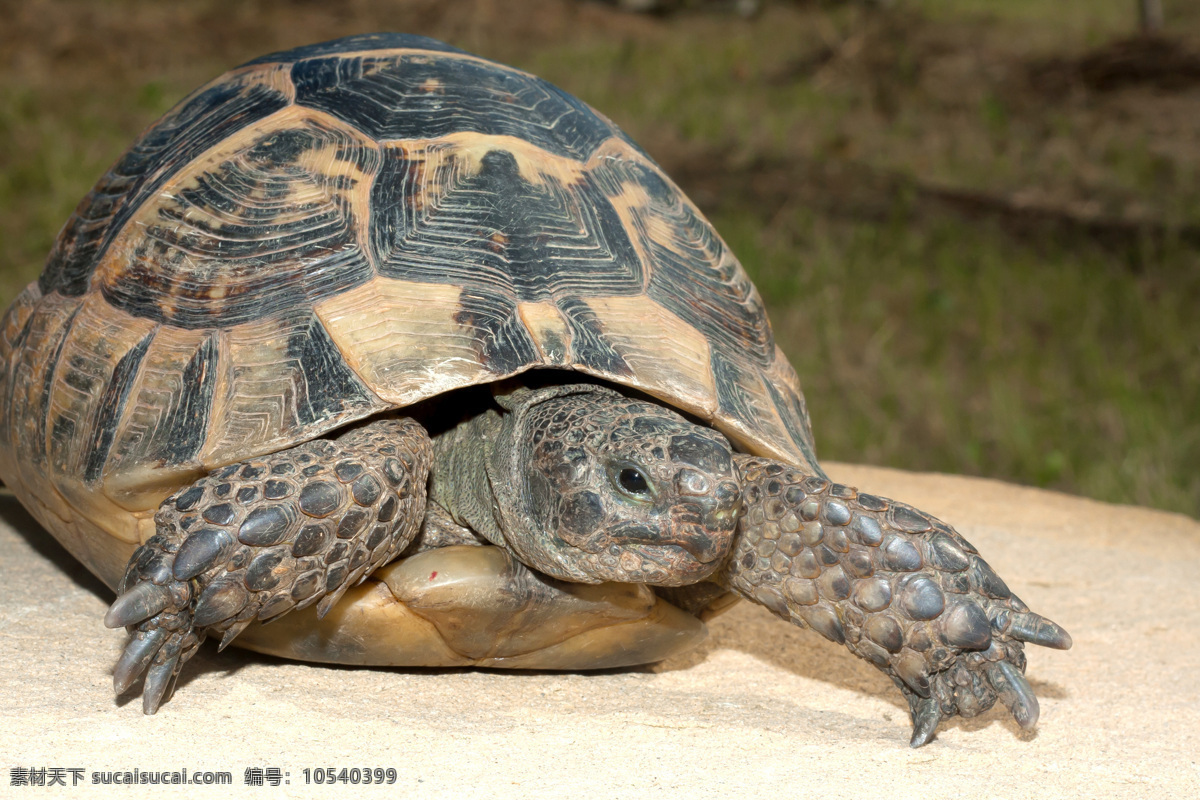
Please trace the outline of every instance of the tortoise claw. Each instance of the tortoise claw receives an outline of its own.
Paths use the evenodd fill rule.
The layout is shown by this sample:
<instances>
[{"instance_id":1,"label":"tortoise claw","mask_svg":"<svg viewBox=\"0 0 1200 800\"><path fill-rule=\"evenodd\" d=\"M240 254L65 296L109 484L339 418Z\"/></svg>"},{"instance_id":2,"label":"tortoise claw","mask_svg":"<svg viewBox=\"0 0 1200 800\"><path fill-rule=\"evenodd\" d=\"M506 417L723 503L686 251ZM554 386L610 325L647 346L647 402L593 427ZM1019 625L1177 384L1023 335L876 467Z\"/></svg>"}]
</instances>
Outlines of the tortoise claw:
<instances>
[{"instance_id":1,"label":"tortoise claw","mask_svg":"<svg viewBox=\"0 0 1200 800\"><path fill-rule=\"evenodd\" d=\"M990 666L987 671L988 679L1002 701L1008 708L1022 729L1028 730L1036 726L1040 713L1040 707L1036 696L1023 674L1010 661L1000 661Z\"/></svg>"},{"instance_id":2,"label":"tortoise claw","mask_svg":"<svg viewBox=\"0 0 1200 800\"><path fill-rule=\"evenodd\" d=\"M113 677L115 693L119 695L128 690L135 682L166 641L168 633L165 629L156 628L143 635L135 634L127 644L114 670Z\"/></svg>"},{"instance_id":3,"label":"tortoise claw","mask_svg":"<svg viewBox=\"0 0 1200 800\"><path fill-rule=\"evenodd\" d=\"M1033 612L1013 612L1011 618L1007 632L1012 638L1025 642L1062 650L1070 649L1073 643L1071 636L1067 631L1052 621Z\"/></svg>"},{"instance_id":4,"label":"tortoise claw","mask_svg":"<svg viewBox=\"0 0 1200 800\"><path fill-rule=\"evenodd\" d=\"M253 622L253 618L234 623L223 635L218 647L218 652L222 652L241 632Z\"/></svg>"},{"instance_id":5,"label":"tortoise claw","mask_svg":"<svg viewBox=\"0 0 1200 800\"><path fill-rule=\"evenodd\" d=\"M147 674L143 694L143 712L147 715L155 714L174 679L180 661L178 653L163 662L152 666Z\"/></svg>"},{"instance_id":6,"label":"tortoise claw","mask_svg":"<svg viewBox=\"0 0 1200 800\"><path fill-rule=\"evenodd\" d=\"M137 624L156 615L165 609L171 603L171 593L167 587L146 581L138 583L118 596L104 617L104 625L109 628L119 628Z\"/></svg>"},{"instance_id":7,"label":"tortoise claw","mask_svg":"<svg viewBox=\"0 0 1200 800\"><path fill-rule=\"evenodd\" d=\"M937 727L941 720L941 712L937 700L933 698L919 698L914 695L910 698L913 722L913 731L910 741L910 747L915 748L923 746L932 740Z\"/></svg>"}]
</instances>

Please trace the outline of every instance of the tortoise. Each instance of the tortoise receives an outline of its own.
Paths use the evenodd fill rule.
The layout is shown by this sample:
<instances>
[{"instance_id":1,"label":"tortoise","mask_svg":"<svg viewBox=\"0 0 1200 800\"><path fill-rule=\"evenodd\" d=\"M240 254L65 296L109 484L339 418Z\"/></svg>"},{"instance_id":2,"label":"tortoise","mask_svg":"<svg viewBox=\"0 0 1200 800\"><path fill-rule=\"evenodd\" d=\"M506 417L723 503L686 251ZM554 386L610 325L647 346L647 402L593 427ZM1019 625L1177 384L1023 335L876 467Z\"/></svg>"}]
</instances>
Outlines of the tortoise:
<instances>
[{"instance_id":1,"label":"tortoise","mask_svg":"<svg viewBox=\"0 0 1200 800\"><path fill-rule=\"evenodd\" d=\"M118 594L104 621L130 633L113 675L118 695L144 677L143 712L153 715L207 635L280 656L348 664L590 669L654 662L697 643L711 617L742 597L846 647L890 676L911 705L913 747L929 742L941 718L979 713L1001 699L1024 728L1035 725L1039 704L1024 676L1024 642L1067 649L1067 632L1028 609L954 528L911 507L829 481L819 465L798 377L775 341L759 293L713 227L645 152L600 113L542 79L421 36L374 33L298 48L247 62L191 94L142 134L79 205L55 242L42 275L17 298L0 324L0 477L43 526Z\"/></svg>"}]
</instances>

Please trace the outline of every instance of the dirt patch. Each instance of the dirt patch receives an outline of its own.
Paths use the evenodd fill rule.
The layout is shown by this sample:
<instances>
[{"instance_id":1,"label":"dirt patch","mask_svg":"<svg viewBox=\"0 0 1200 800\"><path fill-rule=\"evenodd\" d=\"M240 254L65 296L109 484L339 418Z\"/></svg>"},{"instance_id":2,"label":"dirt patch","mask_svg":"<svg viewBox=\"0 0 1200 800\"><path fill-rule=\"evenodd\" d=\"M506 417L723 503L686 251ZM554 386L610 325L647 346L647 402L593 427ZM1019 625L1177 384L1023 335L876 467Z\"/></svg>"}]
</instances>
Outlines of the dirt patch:
<instances>
[{"instance_id":1,"label":"dirt patch","mask_svg":"<svg viewBox=\"0 0 1200 800\"><path fill-rule=\"evenodd\" d=\"M663 166L701 207L711 212L741 208L755 208L763 219L770 220L788 208L808 208L832 217L874 222L900 219L910 223L930 223L946 215L994 224L1012 236L1032 242L1053 238L1059 240L1086 240L1103 247L1129 249L1177 241L1200 247L1200 225L1179 226L1144 217L1121 218L1094 214L1084 210L1033 203L986 192L927 183L859 163L811 159L800 156L760 156L741 161L728 150L695 150L678 152L663 161Z\"/></svg>"},{"instance_id":2,"label":"dirt patch","mask_svg":"<svg viewBox=\"0 0 1200 800\"><path fill-rule=\"evenodd\" d=\"M1161 36L1141 36L1109 43L1077 58L1042 60L1029 65L1030 82L1044 91L1061 93L1079 87L1098 92L1107 92L1130 87L1146 87L1168 91L1183 91L1200 84L1200 51L1182 41Z\"/></svg>"}]
</instances>

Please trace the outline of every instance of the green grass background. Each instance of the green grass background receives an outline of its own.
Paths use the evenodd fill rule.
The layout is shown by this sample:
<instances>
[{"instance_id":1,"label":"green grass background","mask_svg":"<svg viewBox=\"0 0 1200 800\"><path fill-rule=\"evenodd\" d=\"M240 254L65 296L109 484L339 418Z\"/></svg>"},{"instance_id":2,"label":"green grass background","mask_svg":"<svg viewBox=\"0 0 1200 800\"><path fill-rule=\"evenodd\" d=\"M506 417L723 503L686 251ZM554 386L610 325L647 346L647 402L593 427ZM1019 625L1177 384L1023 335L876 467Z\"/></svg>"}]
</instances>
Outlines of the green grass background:
<instances>
[{"instance_id":1,"label":"green grass background","mask_svg":"<svg viewBox=\"0 0 1200 800\"><path fill-rule=\"evenodd\" d=\"M698 9L661 19L624 14L605 6L565 0L314 3L210 0L190 3L40 0L1 4L0 143L0 301L6 304L37 273L56 232L78 200L139 131L194 87L236 64L271 50L367 30L422 32L537 73L582 97L622 125L692 192L763 291L778 339L802 376L822 458L992 477L1200 516L1200 247L1194 233L1200 222L1200 81L1167 88L1143 81L1105 92L1086 85L1079 65L1136 32L1134 0L897 1L886 7L856 2L772 2L750 21ZM1166 1L1167 34L1187 52L1200 53L1200 4ZM937 199L939 192L986 197L994 209L983 214ZM1020 226L1003 209L1023 210Z\"/></svg>"}]
</instances>

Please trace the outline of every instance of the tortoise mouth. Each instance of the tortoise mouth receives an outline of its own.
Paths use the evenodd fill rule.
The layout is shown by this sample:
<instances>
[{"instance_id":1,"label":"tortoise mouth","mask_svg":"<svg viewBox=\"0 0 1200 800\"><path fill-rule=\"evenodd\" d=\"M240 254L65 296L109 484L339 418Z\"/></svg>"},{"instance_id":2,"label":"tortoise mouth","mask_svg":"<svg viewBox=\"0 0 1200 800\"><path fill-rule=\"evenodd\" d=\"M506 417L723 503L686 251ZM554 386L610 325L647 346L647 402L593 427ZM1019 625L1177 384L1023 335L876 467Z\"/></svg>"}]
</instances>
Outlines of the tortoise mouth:
<instances>
[{"instance_id":1,"label":"tortoise mouth","mask_svg":"<svg viewBox=\"0 0 1200 800\"><path fill-rule=\"evenodd\" d=\"M675 543L628 542L621 545L612 545L600 554L581 553L575 565L592 580L598 582L640 583L658 586L682 586L699 582L710 576L723 561L723 557L713 557L703 561L689 549Z\"/></svg>"}]
</instances>

